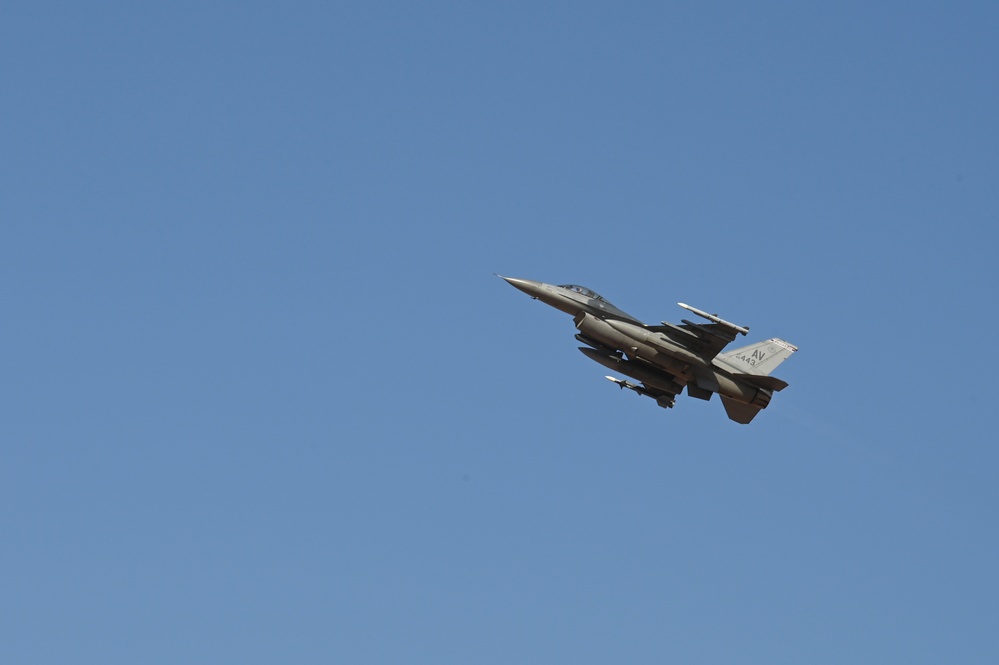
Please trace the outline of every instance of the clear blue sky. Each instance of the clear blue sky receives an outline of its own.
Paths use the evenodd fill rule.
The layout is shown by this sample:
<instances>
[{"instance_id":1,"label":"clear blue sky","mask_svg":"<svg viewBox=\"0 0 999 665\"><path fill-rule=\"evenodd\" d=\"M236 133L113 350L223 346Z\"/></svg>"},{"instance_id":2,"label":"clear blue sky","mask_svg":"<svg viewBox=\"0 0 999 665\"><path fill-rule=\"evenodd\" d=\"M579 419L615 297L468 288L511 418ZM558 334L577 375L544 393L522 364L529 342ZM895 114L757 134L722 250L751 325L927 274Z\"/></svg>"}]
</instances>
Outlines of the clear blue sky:
<instances>
[{"instance_id":1,"label":"clear blue sky","mask_svg":"<svg viewBox=\"0 0 999 665\"><path fill-rule=\"evenodd\" d=\"M996 335L999 233L999 7L995 3L197 2L14 2L0 12L3 121L0 130L0 661L7 663L962 663L999 663L999 524ZM679 318L681 300L752 327L751 340L780 335L802 349L777 374L792 384L748 427L727 421L720 403L682 398L670 413L601 379L608 371L577 353L570 317L530 300L491 273L584 284L647 321Z\"/></svg>"}]
</instances>

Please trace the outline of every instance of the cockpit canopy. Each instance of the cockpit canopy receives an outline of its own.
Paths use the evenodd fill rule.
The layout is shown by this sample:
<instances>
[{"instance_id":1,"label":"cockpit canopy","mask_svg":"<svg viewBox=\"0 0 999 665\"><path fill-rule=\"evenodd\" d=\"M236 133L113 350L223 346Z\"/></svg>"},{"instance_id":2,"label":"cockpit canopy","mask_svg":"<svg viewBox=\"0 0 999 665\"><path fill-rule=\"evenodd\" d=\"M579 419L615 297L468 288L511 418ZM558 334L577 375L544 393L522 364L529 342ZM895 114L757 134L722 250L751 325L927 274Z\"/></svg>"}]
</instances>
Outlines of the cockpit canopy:
<instances>
[{"instance_id":1,"label":"cockpit canopy","mask_svg":"<svg viewBox=\"0 0 999 665\"><path fill-rule=\"evenodd\" d=\"M604 302L610 304L603 297L591 290L582 286L571 284L564 285L559 285L560 287L576 293L578 293L586 297Z\"/></svg>"}]
</instances>

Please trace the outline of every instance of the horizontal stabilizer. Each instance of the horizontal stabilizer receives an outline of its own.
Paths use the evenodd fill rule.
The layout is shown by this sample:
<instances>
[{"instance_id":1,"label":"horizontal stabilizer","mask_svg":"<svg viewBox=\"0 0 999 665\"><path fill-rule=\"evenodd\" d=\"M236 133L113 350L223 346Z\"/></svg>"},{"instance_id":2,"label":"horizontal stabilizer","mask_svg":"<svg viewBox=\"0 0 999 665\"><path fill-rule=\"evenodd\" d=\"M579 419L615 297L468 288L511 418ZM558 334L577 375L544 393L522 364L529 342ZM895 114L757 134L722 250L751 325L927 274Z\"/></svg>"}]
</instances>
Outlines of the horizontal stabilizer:
<instances>
[{"instance_id":1,"label":"horizontal stabilizer","mask_svg":"<svg viewBox=\"0 0 999 665\"><path fill-rule=\"evenodd\" d=\"M760 408L738 401L720 394L721 400L728 416L732 420L741 424L747 424L751 422L756 415L760 412Z\"/></svg>"},{"instance_id":2,"label":"horizontal stabilizer","mask_svg":"<svg viewBox=\"0 0 999 665\"><path fill-rule=\"evenodd\" d=\"M750 374L734 374L735 378L760 388L762 388L773 391L780 391L789 386L787 382L775 377Z\"/></svg>"}]
</instances>

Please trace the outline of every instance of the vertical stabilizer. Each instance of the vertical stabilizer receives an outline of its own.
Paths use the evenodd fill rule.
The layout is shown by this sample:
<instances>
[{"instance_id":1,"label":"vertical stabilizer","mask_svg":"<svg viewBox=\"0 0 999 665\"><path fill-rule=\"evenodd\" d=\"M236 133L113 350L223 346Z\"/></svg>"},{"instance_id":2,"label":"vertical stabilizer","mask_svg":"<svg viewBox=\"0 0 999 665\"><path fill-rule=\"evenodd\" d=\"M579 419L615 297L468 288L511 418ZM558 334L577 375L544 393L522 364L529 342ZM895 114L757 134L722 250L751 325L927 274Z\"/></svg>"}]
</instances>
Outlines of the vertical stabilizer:
<instances>
[{"instance_id":1,"label":"vertical stabilizer","mask_svg":"<svg viewBox=\"0 0 999 665\"><path fill-rule=\"evenodd\" d=\"M768 375L796 351L797 347L777 338L767 340L733 350L716 356L715 363L739 373L752 374L763 376Z\"/></svg>"}]
</instances>

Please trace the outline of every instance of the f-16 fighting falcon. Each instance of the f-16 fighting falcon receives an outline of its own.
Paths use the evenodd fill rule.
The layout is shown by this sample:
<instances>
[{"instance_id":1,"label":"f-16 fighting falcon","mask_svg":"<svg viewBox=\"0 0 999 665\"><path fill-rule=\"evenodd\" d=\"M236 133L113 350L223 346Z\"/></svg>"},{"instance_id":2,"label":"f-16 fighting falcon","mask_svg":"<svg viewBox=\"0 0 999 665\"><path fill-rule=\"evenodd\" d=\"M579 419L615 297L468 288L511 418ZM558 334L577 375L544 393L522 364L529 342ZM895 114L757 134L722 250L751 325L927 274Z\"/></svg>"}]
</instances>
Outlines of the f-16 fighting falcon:
<instances>
[{"instance_id":1,"label":"f-16 fighting falcon","mask_svg":"<svg viewBox=\"0 0 999 665\"><path fill-rule=\"evenodd\" d=\"M798 348L777 337L723 353L722 349L739 335L745 336L750 330L683 303L678 305L710 323L696 323L682 318L679 326L664 321L659 325L648 325L619 309L590 289L572 284L558 286L541 282L500 276L508 283L532 297L571 315L578 331L575 338L584 345L578 349L590 359L636 380L637 384L610 376L605 377L621 387L652 398L663 408L672 408L679 393L686 387L688 396L708 401L717 392L729 418L738 423L747 424L770 403L773 393L787 387L788 383L769 374Z\"/></svg>"}]
</instances>

